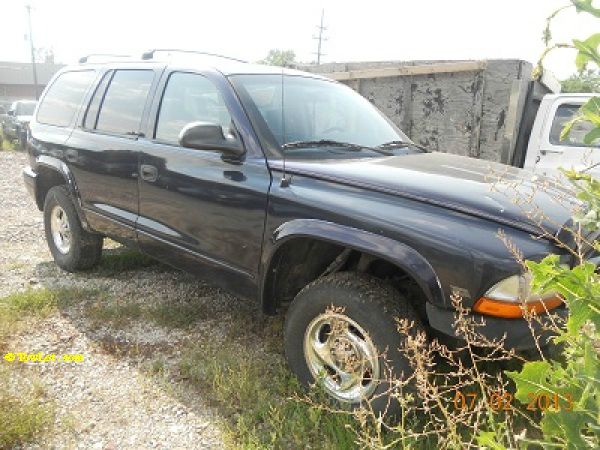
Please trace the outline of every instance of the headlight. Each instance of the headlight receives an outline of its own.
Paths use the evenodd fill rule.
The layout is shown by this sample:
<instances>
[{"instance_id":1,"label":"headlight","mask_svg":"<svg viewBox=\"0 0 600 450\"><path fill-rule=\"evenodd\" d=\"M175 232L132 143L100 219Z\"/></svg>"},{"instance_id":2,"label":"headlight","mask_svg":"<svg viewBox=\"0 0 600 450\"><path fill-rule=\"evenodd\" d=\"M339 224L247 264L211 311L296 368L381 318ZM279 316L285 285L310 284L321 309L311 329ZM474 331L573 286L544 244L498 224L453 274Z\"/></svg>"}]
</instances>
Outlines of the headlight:
<instances>
[{"instance_id":1,"label":"headlight","mask_svg":"<svg viewBox=\"0 0 600 450\"><path fill-rule=\"evenodd\" d=\"M540 295L531 293L531 278L530 274L510 276L499 282L486 292L474 305L473 310L481 314L505 318L519 318L524 316L524 310L534 314L543 313L561 305L563 301L561 296L555 292L547 292Z\"/></svg>"}]
</instances>

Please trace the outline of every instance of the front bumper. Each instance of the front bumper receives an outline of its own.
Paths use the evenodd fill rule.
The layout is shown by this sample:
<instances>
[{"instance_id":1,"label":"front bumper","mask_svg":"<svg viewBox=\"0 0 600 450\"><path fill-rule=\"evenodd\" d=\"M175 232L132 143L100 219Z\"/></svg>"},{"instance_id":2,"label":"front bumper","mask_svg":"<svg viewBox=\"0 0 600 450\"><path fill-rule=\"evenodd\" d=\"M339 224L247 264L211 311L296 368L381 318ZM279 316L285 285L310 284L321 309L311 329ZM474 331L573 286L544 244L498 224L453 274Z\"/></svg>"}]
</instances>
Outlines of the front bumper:
<instances>
[{"instance_id":1,"label":"front bumper","mask_svg":"<svg viewBox=\"0 0 600 450\"><path fill-rule=\"evenodd\" d=\"M524 319L506 319L476 314L472 314L478 324L485 320L485 325L478 327L476 331L489 340L500 340L504 338L504 348L519 351L533 350L537 347L534 335L538 338L539 345L543 347L550 345L550 338L555 335L544 328L539 322L534 320L529 323ZM456 312L427 303L426 310L430 326L436 330L452 338L461 339L454 326ZM569 311L564 305L551 312L566 320Z\"/></svg>"},{"instance_id":2,"label":"front bumper","mask_svg":"<svg viewBox=\"0 0 600 450\"><path fill-rule=\"evenodd\" d=\"M33 198L36 202L37 206L41 209L39 200L38 195L38 175L29 165L22 170L24 183L28 192Z\"/></svg>"}]
</instances>

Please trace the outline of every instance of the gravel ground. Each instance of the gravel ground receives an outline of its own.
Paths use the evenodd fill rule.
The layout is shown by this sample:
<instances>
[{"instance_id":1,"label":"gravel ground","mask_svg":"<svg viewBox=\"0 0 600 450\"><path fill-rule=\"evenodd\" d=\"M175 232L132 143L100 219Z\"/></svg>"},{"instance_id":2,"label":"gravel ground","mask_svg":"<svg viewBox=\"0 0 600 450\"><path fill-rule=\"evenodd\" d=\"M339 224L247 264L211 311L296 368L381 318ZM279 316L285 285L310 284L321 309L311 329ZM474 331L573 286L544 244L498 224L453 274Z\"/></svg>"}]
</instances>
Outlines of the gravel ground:
<instances>
[{"instance_id":1,"label":"gravel ground","mask_svg":"<svg viewBox=\"0 0 600 450\"><path fill-rule=\"evenodd\" d=\"M28 158L21 152L0 152L0 297L33 287L76 287L98 289L118 298L133 299L142 303L189 300L200 303L208 318L185 330L164 328L139 321L123 330L107 327L90 327L77 306L62 309L22 335L14 336L10 343L11 352L80 353L86 358L83 363L36 364L26 368L38 375L56 408L56 422L54 432L30 448L96 448L100 449L143 448L219 448L223 446L218 414L206 405L201 393L195 398L184 401L141 369L140 361L130 357L123 357L106 350L106 342L130 343L159 352L166 348L165 354L177 356L179 347L186 343L197 342L200 336L219 336L222 320L211 320L212 315L226 317L235 298L208 286L186 274L157 265L109 276L99 271L74 275L61 271L54 265L44 239L42 216L24 188L21 171Z\"/></svg>"}]
</instances>

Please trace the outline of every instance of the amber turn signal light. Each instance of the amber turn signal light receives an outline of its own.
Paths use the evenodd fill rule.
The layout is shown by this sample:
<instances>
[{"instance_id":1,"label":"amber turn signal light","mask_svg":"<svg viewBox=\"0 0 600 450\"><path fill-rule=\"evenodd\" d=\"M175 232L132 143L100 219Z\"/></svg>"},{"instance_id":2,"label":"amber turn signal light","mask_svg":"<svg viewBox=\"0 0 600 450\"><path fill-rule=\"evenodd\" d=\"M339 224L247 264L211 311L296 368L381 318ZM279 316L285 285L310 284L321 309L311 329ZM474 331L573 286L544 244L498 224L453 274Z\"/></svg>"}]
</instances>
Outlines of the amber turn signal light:
<instances>
[{"instance_id":1,"label":"amber turn signal light","mask_svg":"<svg viewBox=\"0 0 600 450\"><path fill-rule=\"evenodd\" d=\"M481 314L503 318L521 318L524 314L524 309L534 314L544 313L560 306L563 302L562 297L557 296L524 304L520 303L502 301L483 297L478 300L473 307L473 311Z\"/></svg>"}]
</instances>

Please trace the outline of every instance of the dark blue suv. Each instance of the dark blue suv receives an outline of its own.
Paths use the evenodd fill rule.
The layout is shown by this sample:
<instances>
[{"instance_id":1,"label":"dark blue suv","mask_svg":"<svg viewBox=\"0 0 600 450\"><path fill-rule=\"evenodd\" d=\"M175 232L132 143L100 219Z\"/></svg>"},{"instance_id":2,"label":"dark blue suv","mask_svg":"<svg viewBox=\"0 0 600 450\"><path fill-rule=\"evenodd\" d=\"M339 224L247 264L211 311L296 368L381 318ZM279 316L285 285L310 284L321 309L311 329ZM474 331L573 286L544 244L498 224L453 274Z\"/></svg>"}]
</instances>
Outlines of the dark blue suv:
<instances>
[{"instance_id":1,"label":"dark blue suv","mask_svg":"<svg viewBox=\"0 0 600 450\"><path fill-rule=\"evenodd\" d=\"M541 296L530 293L527 275L497 235L499 231L529 259L538 260L550 253L566 254L553 240L570 213L544 189L537 190L530 172L460 156L428 152L414 143L365 99L346 86L312 74L261 65L248 64L217 56L171 54L163 61L149 53L145 60L81 64L61 70L47 86L30 124L30 166L24 169L24 179L44 216L47 241L57 265L68 271L87 270L99 262L105 236L211 281L240 296L259 300L265 312L273 314L290 301L285 324L285 351L290 366L305 385L319 379L328 395L353 406L370 397L375 408L385 409L384 365L389 365L396 376L410 374L410 363L399 349L402 338L395 319L409 319L414 329L436 336L456 337L452 296L460 296L473 315L487 319L481 332L491 339L506 336L504 345L521 351L535 346L530 329L522 316L524 310L566 312L559 296L551 291ZM539 220L533 219L510 197L531 189L533 204L545 213ZM492 171L503 172L503 181L493 181L489 176Z\"/></svg>"}]
</instances>

